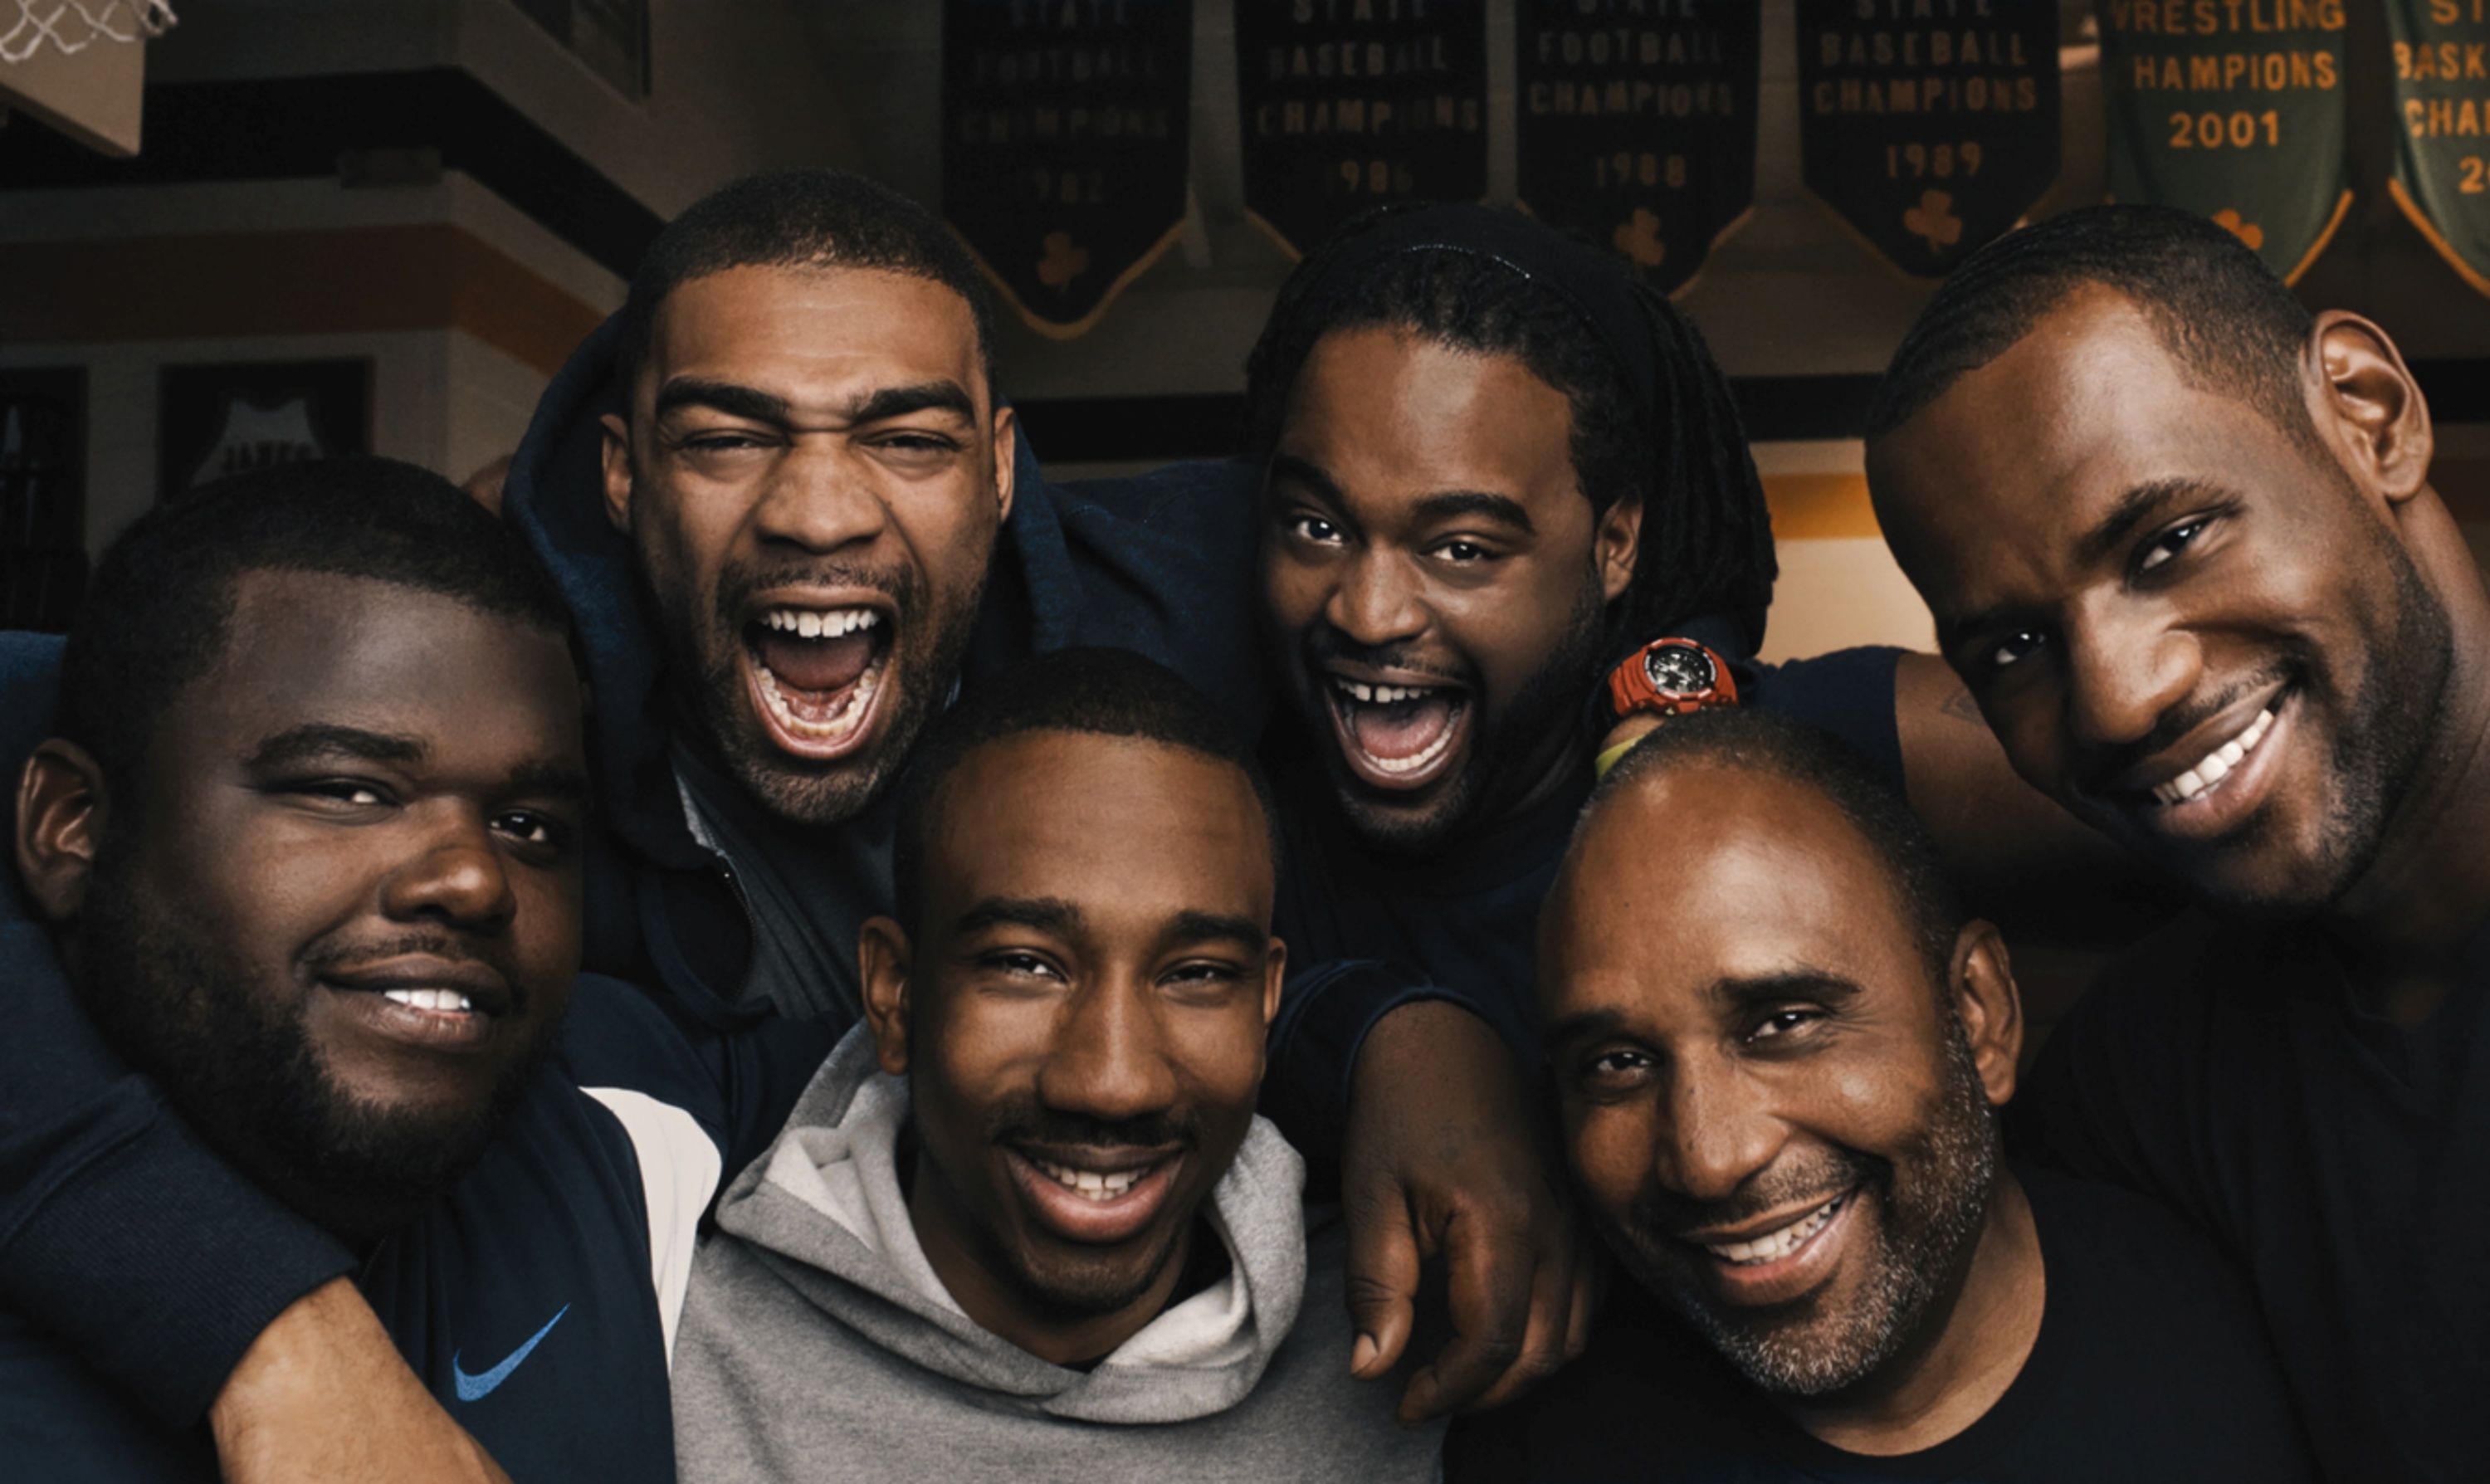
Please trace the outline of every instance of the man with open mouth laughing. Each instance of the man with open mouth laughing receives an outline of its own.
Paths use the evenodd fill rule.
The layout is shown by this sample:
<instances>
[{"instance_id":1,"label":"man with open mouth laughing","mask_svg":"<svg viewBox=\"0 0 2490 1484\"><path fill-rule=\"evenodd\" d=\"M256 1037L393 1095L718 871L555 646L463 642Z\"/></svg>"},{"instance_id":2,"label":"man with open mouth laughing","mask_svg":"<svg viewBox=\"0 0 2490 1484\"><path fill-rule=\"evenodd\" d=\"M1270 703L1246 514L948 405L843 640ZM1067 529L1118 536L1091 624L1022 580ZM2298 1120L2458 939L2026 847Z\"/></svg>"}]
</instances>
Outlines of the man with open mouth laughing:
<instances>
[{"instance_id":1,"label":"man with open mouth laughing","mask_svg":"<svg viewBox=\"0 0 2490 1484\"><path fill-rule=\"evenodd\" d=\"M1996 1481L2308 1479L2311 1469L2247 1285L2199 1234L2133 1192L2000 1162L1993 1110L2012 1095L2021 1030L2017 994L1995 928L1962 917L1924 829L1898 800L1823 735L1764 713L1723 712L1671 722L1625 757L1592 799L1542 921L1540 994L1568 1154L1590 1211L1637 1291L1607 1317L1585 1356L1541 1394L1459 1428L1447 1454L1456 1480L1967 1479Z\"/></svg>"},{"instance_id":2,"label":"man with open mouth laughing","mask_svg":"<svg viewBox=\"0 0 2490 1484\"><path fill-rule=\"evenodd\" d=\"M730 1188L693 1277L675 1371L680 1475L692 1484L862 1474L888 1480L1433 1480L1444 1428L1397 1423L1398 1382L1340 1376L1351 1341L1338 1222L1306 1223L1302 1160L1254 1109L1287 955L1270 931L1278 835L1252 755L1225 719L1171 671L1123 651L1054 653L970 696L934 725L903 786L897 842L898 915L868 923L859 954L870 1007L805 1094L776 1146Z\"/></svg>"},{"instance_id":3,"label":"man with open mouth laughing","mask_svg":"<svg viewBox=\"0 0 2490 1484\"><path fill-rule=\"evenodd\" d=\"M2310 315L2258 259L2221 229L2181 213L2122 206L2070 214L1983 248L1940 290L1897 351L1875 414L1869 477L1888 541L1934 613L1942 646L2022 775L2194 890L2205 905L2116 962L2049 1042L2022 1117L2039 1153L2159 1195L2248 1262L2298 1401L2329 1473L2346 1480L2478 1478L2481 1453L2466 1400L2481 1382L2490 1301L2477 1278L2480 1232L2490 1225L2490 781L2481 771L2490 726L2490 599L2465 538L2429 483L2432 427L2421 393L2385 332L2347 312Z\"/></svg>"}]
</instances>

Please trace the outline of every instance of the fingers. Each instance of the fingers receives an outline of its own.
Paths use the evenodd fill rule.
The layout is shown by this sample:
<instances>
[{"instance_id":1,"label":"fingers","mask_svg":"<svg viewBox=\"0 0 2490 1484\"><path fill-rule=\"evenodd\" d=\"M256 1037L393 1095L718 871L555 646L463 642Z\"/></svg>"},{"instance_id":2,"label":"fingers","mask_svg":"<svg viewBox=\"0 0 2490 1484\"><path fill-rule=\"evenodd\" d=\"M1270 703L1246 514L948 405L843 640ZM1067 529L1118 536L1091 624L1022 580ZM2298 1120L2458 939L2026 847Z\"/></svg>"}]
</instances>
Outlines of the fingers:
<instances>
[{"instance_id":1,"label":"fingers","mask_svg":"<svg viewBox=\"0 0 2490 1484\"><path fill-rule=\"evenodd\" d=\"M1561 1220L1538 1222L1532 1230L1537 1241L1526 1252L1536 1265L1529 1281L1529 1304L1523 1340L1519 1353L1480 1395L1465 1405L1477 1410L1498 1407L1518 1397L1569 1359L1573 1352L1568 1349L1574 1323L1579 1252L1570 1224Z\"/></svg>"},{"instance_id":2,"label":"fingers","mask_svg":"<svg viewBox=\"0 0 2490 1484\"><path fill-rule=\"evenodd\" d=\"M1401 1196L1398 1183L1388 1183L1389 1196L1353 1200L1349 1205L1346 1284L1347 1308L1356 1336L1351 1356L1351 1375L1365 1381L1380 1376L1399 1363L1409 1340L1420 1275L1420 1253L1407 1201Z\"/></svg>"},{"instance_id":3,"label":"fingers","mask_svg":"<svg viewBox=\"0 0 2490 1484\"><path fill-rule=\"evenodd\" d=\"M1432 1364L1415 1373L1404 1394L1400 1413L1404 1422L1415 1422L1475 1405L1521 1362L1532 1340L1539 1266L1527 1217L1499 1219L1473 1208L1459 1211L1446 1226L1442 1247L1446 1283L1445 1297L1452 1333Z\"/></svg>"}]
</instances>

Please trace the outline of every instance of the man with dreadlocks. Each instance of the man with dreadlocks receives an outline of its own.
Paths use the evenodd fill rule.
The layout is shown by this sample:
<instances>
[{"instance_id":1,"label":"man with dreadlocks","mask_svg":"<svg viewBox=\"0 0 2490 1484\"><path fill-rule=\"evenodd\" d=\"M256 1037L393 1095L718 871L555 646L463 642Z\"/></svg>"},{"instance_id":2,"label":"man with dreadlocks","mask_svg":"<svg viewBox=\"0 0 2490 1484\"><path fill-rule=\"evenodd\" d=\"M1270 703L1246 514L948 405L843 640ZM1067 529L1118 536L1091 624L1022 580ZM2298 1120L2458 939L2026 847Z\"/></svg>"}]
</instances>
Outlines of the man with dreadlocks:
<instances>
[{"instance_id":1,"label":"man with dreadlocks","mask_svg":"<svg viewBox=\"0 0 2490 1484\"><path fill-rule=\"evenodd\" d=\"M1777 568L1764 498L1724 379L1693 326L1606 255L1513 212L1448 206L1379 212L1352 225L1292 276L1249 364L1247 452L1267 466L1259 519L1261 594L1271 669L1298 720L1272 742L1292 848L1279 928L1301 963L1380 958L1411 968L1537 1060L1530 959L1537 915L1593 778L1594 750L1619 717L1733 703L1786 713L1833 732L1922 808L1959 880L1993 879L2002 862L1992 842L2022 836L2037 858L2079 859L2097 845L2008 772L1978 728L1937 718L1952 684L1938 661L1890 649L1858 649L1775 667L1755 662ZM1319 979L1297 985L1284 1014L1304 1014L1330 991Z\"/></svg>"}]
</instances>

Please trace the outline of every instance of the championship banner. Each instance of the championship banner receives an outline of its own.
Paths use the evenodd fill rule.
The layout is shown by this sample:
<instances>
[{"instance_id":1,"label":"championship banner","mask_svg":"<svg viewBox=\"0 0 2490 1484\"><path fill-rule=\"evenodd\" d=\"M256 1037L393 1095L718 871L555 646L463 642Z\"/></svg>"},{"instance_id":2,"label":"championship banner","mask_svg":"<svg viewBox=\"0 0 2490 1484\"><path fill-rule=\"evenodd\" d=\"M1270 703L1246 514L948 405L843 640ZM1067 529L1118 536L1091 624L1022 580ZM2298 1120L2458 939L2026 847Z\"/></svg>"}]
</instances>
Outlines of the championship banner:
<instances>
[{"instance_id":1,"label":"championship banner","mask_svg":"<svg viewBox=\"0 0 2490 1484\"><path fill-rule=\"evenodd\" d=\"M2060 20L2057 0L1798 0L1801 155L1806 188L1882 256L1909 276L1942 276L1975 249L2015 226L2057 179L2061 161Z\"/></svg>"},{"instance_id":2,"label":"championship banner","mask_svg":"<svg viewBox=\"0 0 2490 1484\"><path fill-rule=\"evenodd\" d=\"M2345 138L2345 0L2281 0L2176 4L2163 0L2103 0L2099 8L2108 194L2114 200L2162 204L2205 214L2239 236L2288 282L2298 279L2330 241L2351 204Z\"/></svg>"},{"instance_id":3,"label":"championship banner","mask_svg":"<svg viewBox=\"0 0 2490 1484\"><path fill-rule=\"evenodd\" d=\"M1689 286L1714 247L1743 223L1753 203L1761 15L1753 0L1676 0L1665 5L1576 0L1517 0L1518 176L1520 202L1536 217L1619 251L1645 281L1670 294Z\"/></svg>"},{"instance_id":4,"label":"championship banner","mask_svg":"<svg viewBox=\"0 0 2490 1484\"><path fill-rule=\"evenodd\" d=\"M2399 208L2459 276L2478 292L2490 294L2490 0L2385 0L2392 45L2397 149L2389 190Z\"/></svg>"},{"instance_id":5,"label":"championship banner","mask_svg":"<svg viewBox=\"0 0 2490 1484\"><path fill-rule=\"evenodd\" d=\"M1311 251L1345 221L1379 204L1403 201L1478 201L1487 187L1486 0L1234 0L1246 215L1295 256Z\"/></svg>"},{"instance_id":6,"label":"championship banner","mask_svg":"<svg viewBox=\"0 0 2490 1484\"><path fill-rule=\"evenodd\" d=\"M1177 239L1185 213L1189 150L1192 7L1188 0L945 0L943 13L942 189L943 214L1011 307L1033 329L1053 338L1072 338L1091 330L1114 298Z\"/></svg>"}]
</instances>

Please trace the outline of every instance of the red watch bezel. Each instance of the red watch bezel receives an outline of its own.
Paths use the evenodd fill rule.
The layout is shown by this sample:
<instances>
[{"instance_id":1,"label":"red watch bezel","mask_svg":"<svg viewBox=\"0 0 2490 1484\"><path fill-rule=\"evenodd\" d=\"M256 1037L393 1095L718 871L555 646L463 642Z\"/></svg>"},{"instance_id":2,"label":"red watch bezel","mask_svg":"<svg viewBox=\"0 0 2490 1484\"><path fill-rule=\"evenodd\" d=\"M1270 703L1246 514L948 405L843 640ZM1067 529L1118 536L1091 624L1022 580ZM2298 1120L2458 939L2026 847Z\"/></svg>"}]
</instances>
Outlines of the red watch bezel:
<instances>
[{"instance_id":1,"label":"red watch bezel","mask_svg":"<svg viewBox=\"0 0 2490 1484\"><path fill-rule=\"evenodd\" d=\"M1727 661L1709 647L1690 638L1672 636L1656 639L1636 650L1610 672L1607 682L1613 713L1619 718L1645 712L1666 714L1686 714L1711 707L1739 705L1735 681ZM1712 666L1715 684L1701 692L1664 692L1650 679L1647 660L1653 651L1669 647L1691 648L1702 654Z\"/></svg>"}]
</instances>

